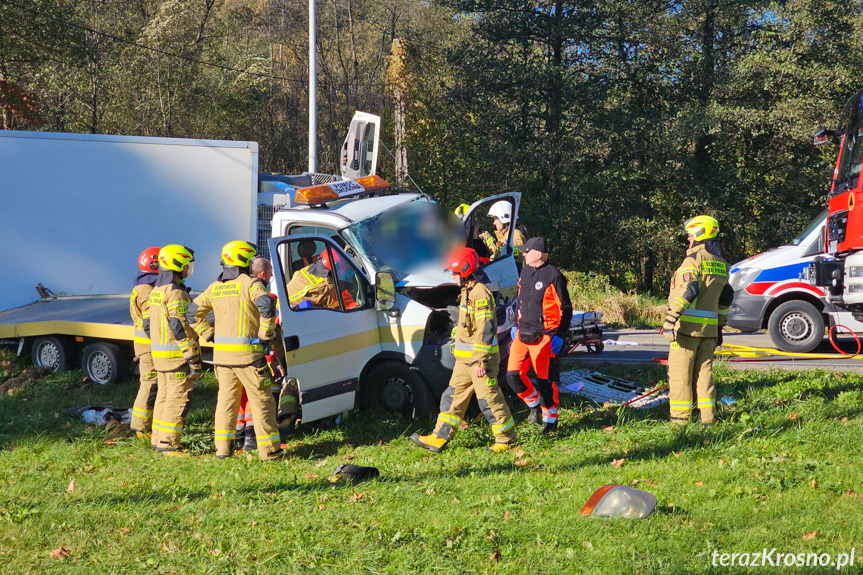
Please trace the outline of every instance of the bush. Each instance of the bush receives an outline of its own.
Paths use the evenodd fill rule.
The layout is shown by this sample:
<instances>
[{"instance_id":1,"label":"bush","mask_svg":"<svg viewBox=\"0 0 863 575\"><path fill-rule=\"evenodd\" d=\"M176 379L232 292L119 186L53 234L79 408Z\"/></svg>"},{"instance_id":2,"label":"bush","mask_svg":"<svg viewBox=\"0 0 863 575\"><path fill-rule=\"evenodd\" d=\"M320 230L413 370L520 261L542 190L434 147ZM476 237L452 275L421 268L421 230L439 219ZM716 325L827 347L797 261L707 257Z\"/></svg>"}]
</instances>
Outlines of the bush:
<instances>
[{"instance_id":1,"label":"bush","mask_svg":"<svg viewBox=\"0 0 863 575\"><path fill-rule=\"evenodd\" d=\"M662 324L666 308L666 301L660 298L633 293L625 293L612 286L607 276L601 274L576 272L563 272L568 281L570 294L574 309L583 311L602 312L604 321L612 327L657 328Z\"/></svg>"}]
</instances>

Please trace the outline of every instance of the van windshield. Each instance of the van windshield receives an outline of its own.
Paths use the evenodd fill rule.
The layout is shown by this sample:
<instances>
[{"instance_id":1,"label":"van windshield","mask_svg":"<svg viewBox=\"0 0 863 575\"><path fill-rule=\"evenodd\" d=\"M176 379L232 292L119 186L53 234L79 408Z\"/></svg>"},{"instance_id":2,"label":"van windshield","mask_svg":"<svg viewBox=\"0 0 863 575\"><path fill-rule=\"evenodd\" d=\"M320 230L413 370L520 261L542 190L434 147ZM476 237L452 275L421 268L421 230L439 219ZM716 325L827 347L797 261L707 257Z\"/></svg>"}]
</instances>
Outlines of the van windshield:
<instances>
[{"instance_id":1,"label":"van windshield","mask_svg":"<svg viewBox=\"0 0 863 575\"><path fill-rule=\"evenodd\" d=\"M825 221L827 214L827 210L824 210L799 234L789 243L795 246L799 245L821 224Z\"/></svg>"},{"instance_id":2,"label":"van windshield","mask_svg":"<svg viewBox=\"0 0 863 575\"><path fill-rule=\"evenodd\" d=\"M378 270L392 272L397 283L410 274L435 266L441 271L443 258L456 244L465 245L464 227L442 205L422 198L416 199L355 223L341 231L348 243Z\"/></svg>"}]
</instances>

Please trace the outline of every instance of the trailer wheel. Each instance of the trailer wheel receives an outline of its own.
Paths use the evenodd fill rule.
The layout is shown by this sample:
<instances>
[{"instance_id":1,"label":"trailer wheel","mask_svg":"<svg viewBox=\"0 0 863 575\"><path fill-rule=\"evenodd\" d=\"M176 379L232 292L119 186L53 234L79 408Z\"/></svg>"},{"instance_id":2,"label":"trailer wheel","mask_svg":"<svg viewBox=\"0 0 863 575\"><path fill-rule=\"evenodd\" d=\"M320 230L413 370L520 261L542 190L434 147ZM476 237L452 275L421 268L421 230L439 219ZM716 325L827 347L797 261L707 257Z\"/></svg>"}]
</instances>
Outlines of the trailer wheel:
<instances>
[{"instance_id":1,"label":"trailer wheel","mask_svg":"<svg viewBox=\"0 0 863 575\"><path fill-rule=\"evenodd\" d=\"M800 300L791 300L778 305L770 316L768 323L768 330L772 341L779 349L787 352L804 353L810 352L820 344L824 336L824 323L822 315L814 305L808 302Z\"/></svg>"},{"instance_id":2,"label":"trailer wheel","mask_svg":"<svg viewBox=\"0 0 863 575\"><path fill-rule=\"evenodd\" d=\"M101 385L109 385L117 382L125 375L127 367L125 357L119 348L113 344L100 342L89 345L82 351L82 369L86 377Z\"/></svg>"},{"instance_id":3,"label":"trailer wheel","mask_svg":"<svg viewBox=\"0 0 863 575\"><path fill-rule=\"evenodd\" d=\"M72 352L69 342L62 338L51 336L46 337L39 337L34 340L31 349L31 356L34 366L47 368L53 373L61 373L69 369Z\"/></svg>"},{"instance_id":4,"label":"trailer wheel","mask_svg":"<svg viewBox=\"0 0 863 575\"><path fill-rule=\"evenodd\" d=\"M370 371L366 381L362 384L362 397L364 406L374 408L382 408L388 411L396 412L408 418L418 419L426 417L433 407L432 395L428 385L419 373L405 364L393 361L387 361L379 364Z\"/></svg>"}]
</instances>

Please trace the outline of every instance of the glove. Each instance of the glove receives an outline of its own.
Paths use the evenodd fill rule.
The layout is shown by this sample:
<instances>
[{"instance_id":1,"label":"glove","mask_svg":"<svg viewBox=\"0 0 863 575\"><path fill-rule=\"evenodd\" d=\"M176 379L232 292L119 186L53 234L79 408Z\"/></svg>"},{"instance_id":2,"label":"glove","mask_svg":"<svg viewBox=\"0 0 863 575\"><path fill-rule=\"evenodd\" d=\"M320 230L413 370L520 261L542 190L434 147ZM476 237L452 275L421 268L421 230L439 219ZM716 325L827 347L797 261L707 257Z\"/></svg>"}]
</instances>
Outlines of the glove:
<instances>
[{"instance_id":1,"label":"glove","mask_svg":"<svg viewBox=\"0 0 863 575\"><path fill-rule=\"evenodd\" d=\"M197 361L198 362L193 362L189 363L190 371L188 378L190 380L195 381L201 377L203 368L201 362Z\"/></svg>"},{"instance_id":2,"label":"glove","mask_svg":"<svg viewBox=\"0 0 863 575\"><path fill-rule=\"evenodd\" d=\"M668 342L672 343L676 341L675 325L671 323L667 322L663 324L662 332L663 330L663 335Z\"/></svg>"},{"instance_id":3,"label":"glove","mask_svg":"<svg viewBox=\"0 0 863 575\"><path fill-rule=\"evenodd\" d=\"M206 335L205 340L205 341L210 342L212 343L214 340L214 330L212 330Z\"/></svg>"},{"instance_id":4,"label":"glove","mask_svg":"<svg viewBox=\"0 0 863 575\"><path fill-rule=\"evenodd\" d=\"M517 326L513 326L511 329L510 334L512 342L513 341L515 341L517 336L517 330L518 330Z\"/></svg>"},{"instance_id":5,"label":"glove","mask_svg":"<svg viewBox=\"0 0 863 575\"><path fill-rule=\"evenodd\" d=\"M553 336L551 340L551 349L554 356L558 355L562 348L564 343L562 338L558 336Z\"/></svg>"},{"instance_id":6,"label":"glove","mask_svg":"<svg viewBox=\"0 0 863 575\"><path fill-rule=\"evenodd\" d=\"M263 348L264 355L269 355L272 351L272 340L260 340L260 344L264 347Z\"/></svg>"},{"instance_id":7,"label":"glove","mask_svg":"<svg viewBox=\"0 0 863 575\"><path fill-rule=\"evenodd\" d=\"M297 309L307 309L312 307L312 303L308 300L303 300L297 307Z\"/></svg>"},{"instance_id":8,"label":"glove","mask_svg":"<svg viewBox=\"0 0 863 575\"><path fill-rule=\"evenodd\" d=\"M719 347L723 345L723 334L721 330L718 332L717 343L717 347Z\"/></svg>"}]
</instances>

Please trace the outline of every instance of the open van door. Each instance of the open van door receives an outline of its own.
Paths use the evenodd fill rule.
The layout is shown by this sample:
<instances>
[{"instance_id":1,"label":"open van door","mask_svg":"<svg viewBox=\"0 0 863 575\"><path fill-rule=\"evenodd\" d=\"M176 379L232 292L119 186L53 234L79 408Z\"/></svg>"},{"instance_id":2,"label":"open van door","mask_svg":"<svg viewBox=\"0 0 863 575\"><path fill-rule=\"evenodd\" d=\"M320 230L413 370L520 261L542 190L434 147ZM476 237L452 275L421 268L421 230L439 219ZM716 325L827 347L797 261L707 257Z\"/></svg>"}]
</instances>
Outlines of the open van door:
<instances>
[{"instance_id":1,"label":"open van door","mask_svg":"<svg viewBox=\"0 0 863 575\"><path fill-rule=\"evenodd\" d=\"M354 261L330 237L314 234L299 234L269 239L270 252L273 256L274 279L279 298L279 309L283 335L285 339L287 376L297 378L303 421L308 422L354 409L360 372L370 359L381 352L381 347L374 293L366 278ZM292 277L304 274L312 282L301 280L302 289L287 290ZM329 264L319 263L311 270L305 265L309 259L328 260ZM322 277L310 273L325 271ZM314 243L314 256L308 256L311 251ZM323 299L313 295L324 293ZM314 289L303 289L313 284Z\"/></svg>"},{"instance_id":2,"label":"open van door","mask_svg":"<svg viewBox=\"0 0 863 575\"><path fill-rule=\"evenodd\" d=\"M347 179L356 179L376 174L376 169L380 129L380 117L375 115L357 111L352 119L349 130L343 145L340 163L342 176Z\"/></svg>"},{"instance_id":3,"label":"open van door","mask_svg":"<svg viewBox=\"0 0 863 575\"><path fill-rule=\"evenodd\" d=\"M497 201L505 201L511 204L511 223L507 240L506 252L482 268L490 280L496 283L502 298L512 300L517 296L519 272L515 259L513 249L513 243L514 231L516 226L521 193L513 192L485 198L472 204L466 212L463 220L466 224L466 230L468 234L468 247L483 230L493 234L492 218L487 216L488 211Z\"/></svg>"}]
</instances>

